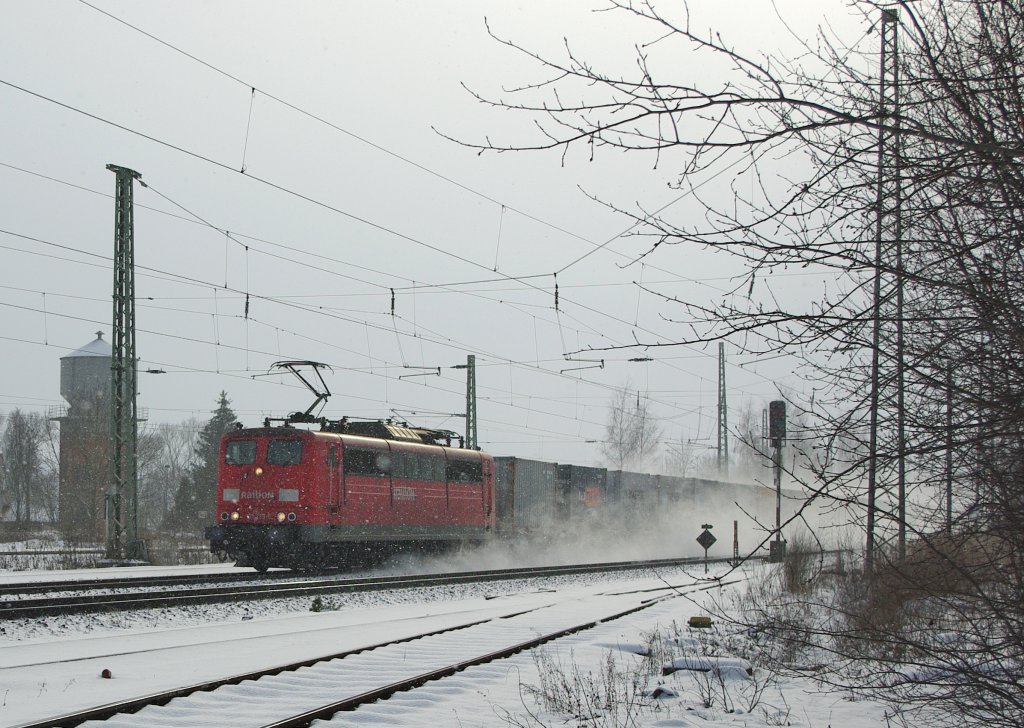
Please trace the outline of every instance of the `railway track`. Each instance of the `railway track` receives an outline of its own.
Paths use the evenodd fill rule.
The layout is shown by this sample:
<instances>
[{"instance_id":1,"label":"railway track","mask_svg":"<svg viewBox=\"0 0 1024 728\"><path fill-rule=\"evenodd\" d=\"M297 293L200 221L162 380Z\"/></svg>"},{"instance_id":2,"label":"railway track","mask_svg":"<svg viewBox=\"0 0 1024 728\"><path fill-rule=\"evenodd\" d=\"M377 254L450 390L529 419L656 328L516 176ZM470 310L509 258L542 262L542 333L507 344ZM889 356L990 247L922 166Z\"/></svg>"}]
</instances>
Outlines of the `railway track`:
<instances>
[{"instance_id":1,"label":"railway track","mask_svg":"<svg viewBox=\"0 0 1024 728\"><path fill-rule=\"evenodd\" d=\"M147 587L167 587L230 582L251 582L302 578L301 574L288 571L270 571L264 574L256 574L252 572L225 573L213 575L207 574L193 574L115 578L78 579L62 581L43 581L0 584L0 597L33 594L42 594L58 592L81 592L126 589L137 589Z\"/></svg>"},{"instance_id":2,"label":"railway track","mask_svg":"<svg viewBox=\"0 0 1024 728\"><path fill-rule=\"evenodd\" d=\"M338 653L135 698L23 724L16 728L73 727L85 724L127 728L142 725L214 725L224 728L304 728L315 721L386 699L398 692L409 691L476 666L487 664L646 609L669 596L722 586L690 583L675 588L675 593L648 596L641 592L590 595L587 599L565 600L552 597L551 603L526 609L513 604L482 619L477 616L448 627Z\"/></svg>"},{"instance_id":3,"label":"railway track","mask_svg":"<svg viewBox=\"0 0 1024 728\"><path fill-rule=\"evenodd\" d=\"M337 593L436 586L450 584L664 567L703 563L698 557L616 562L579 565L396 576L323 576L303 578L289 572L281 572L281 576L227 575L215 580L208 577L186 580L185 585L218 582L213 586L188 586L181 588L183 577L107 580L103 582L52 582L45 586L50 592L60 592L60 596L11 598L14 594L37 593L39 585L10 585L0 591L0 619L32 618L111 611L185 606L260 599L317 596ZM158 591L140 591L140 587L162 589ZM34 590L30 592L15 592L21 588ZM110 590L126 590L116 594Z\"/></svg>"}]
</instances>

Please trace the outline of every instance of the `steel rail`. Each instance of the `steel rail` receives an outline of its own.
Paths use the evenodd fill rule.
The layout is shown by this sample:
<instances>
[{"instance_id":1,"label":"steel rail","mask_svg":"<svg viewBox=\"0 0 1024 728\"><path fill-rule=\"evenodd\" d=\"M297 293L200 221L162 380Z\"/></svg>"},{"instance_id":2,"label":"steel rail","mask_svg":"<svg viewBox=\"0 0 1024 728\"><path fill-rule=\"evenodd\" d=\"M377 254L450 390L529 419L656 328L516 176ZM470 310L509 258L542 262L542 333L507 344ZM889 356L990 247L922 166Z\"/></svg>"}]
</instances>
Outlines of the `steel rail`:
<instances>
[{"instance_id":1,"label":"steel rail","mask_svg":"<svg viewBox=\"0 0 1024 728\"><path fill-rule=\"evenodd\" d=\"M551 641L592 628L599 624L620 618L647 608L658 600L652 599L640 605L601 618L558 630L529 640L482 655L464 660L371 690L361 694L327 704L293 717L265 725L261 728L305 728L317 719L327 719L339 712L353 710L362 705L388 698L397 692L413 689L432 681L453 675L467 668L506 658L523 651L534 648Z\"/></svg>"},{"instance_id":2,"label":"steel rail","mask_svg":"<svg viewBox=\"0 0 1024 728\"><path fill-rule=\"evenodd\" d=\"M673 559L640 560L573 565L415 575L319 579L227 586L203 587L174 591L115 594L85 594L77 596L0 601L0 620L152 608L162 608L247 600L312 596L336 593L435 586L441 584L466 583L651 568L704 563L702 558L689 557ZM722 563L730 560L720 559L708 563ZM128 579L124 588L130 588L132 579Z\"/></svg>"},{"instance_id":3,"label":"steel rail","mask_svg":"<svg viewBox=\"0 0 1024 728\"><path fill-rule=\"evenodd\" d=\"M481 620L465 624L424 633L329 655L321 656L270 668L199 683L70 713L36 722L18 725L13 728L72 728L90 720L105 720L122 713L133 713L149 706L163 706L174 698L185 697L200 692L210 692L220 687L239 684L245 681L291 672L329 660L338 659L388 646L471 627L488 620Z\"/></svg>"},{"instance_id":4,"label":"steel rail","mask_svg":"<svg viewBox=\"0 0 1024 728\"><path fill-rule=\"evenodd\" d=\"M106 550L102 548L90 548L71 551L58 549L38 549L6 550L0 551L0 557L23 557L46 556L64 556L68 557L87 556L105 556ZM195 547L181 547L173 550L179 553L209 553L209 546L199 546Z\"/></svg>"},{"instance_id":5,"label":"steel rail","mask_svg":"<svg viewBox=\"0 0 1024 728\"><path fill-rule=\"evenodd\" d=\"M86 709L36 722L21 724L12 728L74 728L88 721L103 721L120 714L133 713L150 706L162 706L175 699L268 676L280 675L324 662L438 635L464 630L497 619L510 619L530 611L526 610L470 622L345 651L183 687ZM263 726L263 728L307 728L314 720L327 718L339 712L353 710L358 707L457 673L470 667L502 659L549 642L643 610L671 595L645 599L638 605L599 618L541 635L519 643L454 663L305 711L298 715ZM673 587L667 585L659 590L673 589L677 594L714 589L733 582L716 582L712 584L692 585Z\"/></svg>"},{"instance_id":6,"label":"steel rail","mask_svg":"<svg viewBox=\"0 0 1024 728\"><path fill-rule=\"evenodd\" d=\"M161 576L142 576L118 578L76 579L61 581L43 581L0 584L0 599L4 595L42 593L109 590L114 589L127 589L151 586L179 586L193 584L284 579L309 578L309 575L288 571L272 571L261 575L255 572L237 573L167 575Z\"/></svg>"}]
</instances>

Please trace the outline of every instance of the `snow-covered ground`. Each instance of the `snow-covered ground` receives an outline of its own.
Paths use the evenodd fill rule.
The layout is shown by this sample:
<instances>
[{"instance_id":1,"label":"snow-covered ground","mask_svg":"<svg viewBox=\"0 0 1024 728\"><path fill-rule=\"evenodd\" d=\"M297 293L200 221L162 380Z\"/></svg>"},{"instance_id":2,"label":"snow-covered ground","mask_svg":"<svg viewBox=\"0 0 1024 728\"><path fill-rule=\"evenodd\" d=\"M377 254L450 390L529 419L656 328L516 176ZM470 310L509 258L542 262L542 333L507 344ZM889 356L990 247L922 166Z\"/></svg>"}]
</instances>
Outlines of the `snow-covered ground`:
<instances>
[{"instance_id":1,"label":"snow-covered ground","mask_svg":"<svg viewBox=\"0 0 1024 728\"><path fill-rule=\"evenodd\" d=\"M230 563L216 564L167 566L108 567L49 570L0 570L0 592L6 586L13 584L54 582L59 581L95 581L111 579L176 576L207 575L214 577L219 574L245 573L249 572L256 576L252 569L241 569Z\"/></svg>"},{"instance_id":2,"label":"snow-covered ground","mask_svg":"<svg viewBox=\"0 0 1024 728\"><path fill-rule=\"evenodd\" d=\"M805 726L809 728L886 726L884 706L825 691L810 678L774 676L754 663L754 676L747 675L739 656L715 654L708 646L712 632L686 627L688 617L704 613L704 599L723 601L724 591L743 589L741 582L708 592L676 593L669 585L687 588L699 577L676 568L656 572L634 572L341 595L323 600L326 611L312 612L310 598L0 623L0 726L14 726L89 706L388 641L430 630L532 610L559 609L585 620L604 604L620 607L662 597L649 608L515 656L478 667L318 724L418 726L556 726L585 724L566 720L573 699L605 704L587 725L684 726ZM681 667L720 667L716 672L679 671L663 676L660 669L674 660ZM627 700L635 685L644 696ZM111 670L112 679L101 678L103 669Z\"/></svg>"}]
</instances>

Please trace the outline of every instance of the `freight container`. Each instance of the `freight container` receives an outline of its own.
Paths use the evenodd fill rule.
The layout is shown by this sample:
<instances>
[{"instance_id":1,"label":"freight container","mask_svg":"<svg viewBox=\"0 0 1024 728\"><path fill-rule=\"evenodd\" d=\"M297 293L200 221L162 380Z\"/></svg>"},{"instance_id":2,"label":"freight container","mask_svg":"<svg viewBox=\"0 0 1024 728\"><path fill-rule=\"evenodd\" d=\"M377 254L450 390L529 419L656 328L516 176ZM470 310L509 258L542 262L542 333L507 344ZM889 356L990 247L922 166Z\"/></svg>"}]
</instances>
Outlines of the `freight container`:
<instances>
[{"instance_id":1,"label":"freight container","mask_svg":"<svg viewBox=\"0 0 1024 728\"><path fill-rule=\"evenodd\" d=\"M573 465L558 465L558 478L561 494L561 501L559 505L559 514L565 518L578 518L599 508L604 504L608 470L603 468Z\"/></svg>"},{"instance_id":2,"label":"freight container","mask_svg":"<svg viewBox=\"0 0 1024 728\"><path fill-rule=\"evenodd\" d=\"M627 471L608 471L605 493L606 503L624 506L627 510L636 514L649 513L659 504L659 485L658 476L646 473L638 473Z\"/></svg>"},{"instance_id":3,"label":"freight container","mask_svg":"<svg viewBox=\"0 0 1024 728\"><path fill-rule=\"evenodd\" d=\"M560 496L556 483L557 465L553 463L510 457L495 457L495 470L497 521L496 532L502 536L518 536L546 532L557 519L557 502Z\"/></svg>"},{"instance_id":4,"label":"freight container","mask_svg":"<svg viewBox=\"0 0 1024 728\"><path fill-rule=\"evenodd\" d=\"M694 498L694 488L691 480L682 476L672 475L658 475L659 491L659 505L663 507L686 508L692 509Z\"/></svg>"}]
</instances>

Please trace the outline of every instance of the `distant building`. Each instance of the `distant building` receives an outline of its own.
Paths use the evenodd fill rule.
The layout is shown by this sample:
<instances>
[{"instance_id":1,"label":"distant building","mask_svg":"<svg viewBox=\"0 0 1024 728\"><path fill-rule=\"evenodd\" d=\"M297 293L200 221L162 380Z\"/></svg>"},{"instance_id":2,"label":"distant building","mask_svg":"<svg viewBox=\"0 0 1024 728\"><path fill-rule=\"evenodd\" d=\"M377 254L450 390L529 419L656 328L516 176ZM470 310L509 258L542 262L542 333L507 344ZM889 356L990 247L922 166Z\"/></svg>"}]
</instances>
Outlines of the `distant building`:
<instances>
[{"instance_id":1,"label":"distant building","mask_svg":"<svg viewBox=\"0 0 1024 728\"><path fill-rule=\"evenodd\" d=\"M105 497L110 469L111 368L112 348L102 337L102 332L97 332L96 339L61 359L60 393L69 405L60 408L52 418L60 422L59 481L59 521L62 532L65 536L89 540L103 540L105 536Z\"/></svg>"}]
</instances>

